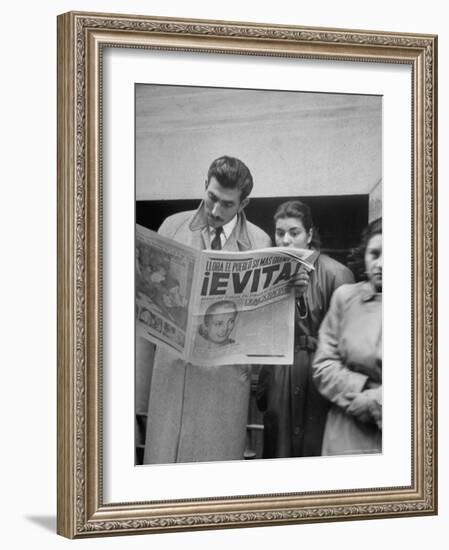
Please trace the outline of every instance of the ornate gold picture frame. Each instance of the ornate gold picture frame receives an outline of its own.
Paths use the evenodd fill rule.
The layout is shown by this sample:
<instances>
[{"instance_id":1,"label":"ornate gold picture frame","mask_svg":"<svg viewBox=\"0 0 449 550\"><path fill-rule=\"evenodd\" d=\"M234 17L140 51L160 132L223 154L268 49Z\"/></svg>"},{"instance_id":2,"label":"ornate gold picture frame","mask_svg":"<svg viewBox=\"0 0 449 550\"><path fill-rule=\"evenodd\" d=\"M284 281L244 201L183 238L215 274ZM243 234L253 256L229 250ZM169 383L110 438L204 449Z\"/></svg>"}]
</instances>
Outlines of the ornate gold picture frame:
<instances>
[{"instance_id":1,"label":"ornate gold picture frame","mask_svg":"<svg viewBox=\"0 0 449 550\"><path fill-rule=\"evenodd\" d=\"M437 514L437 394L437 237L436 233L437 191L437 36L427 35L266 25L261 24L70 12L58 17L58 533L69 538L96 536L272 525L325 521L428 515ZM301 491L274 492L262 488L254 494L234 494L187 498L180 486L178 498L154 498L150 485L145 500L105 501L105 448L103 443L105 412L103 408L105 361L103 332L105 297L103 283L106 276L103 259L105 195L103 133L104 54L106 50L192 52L204 55L241 56L248 59L260 57L317 60L333 63L374 63L409 67L411 94L411 166L410 243L411 310L402 313L411 325L410 398L410 484ZM129 377L134 373L134 356L129 356Z\"/></svg>"}]
</instances>

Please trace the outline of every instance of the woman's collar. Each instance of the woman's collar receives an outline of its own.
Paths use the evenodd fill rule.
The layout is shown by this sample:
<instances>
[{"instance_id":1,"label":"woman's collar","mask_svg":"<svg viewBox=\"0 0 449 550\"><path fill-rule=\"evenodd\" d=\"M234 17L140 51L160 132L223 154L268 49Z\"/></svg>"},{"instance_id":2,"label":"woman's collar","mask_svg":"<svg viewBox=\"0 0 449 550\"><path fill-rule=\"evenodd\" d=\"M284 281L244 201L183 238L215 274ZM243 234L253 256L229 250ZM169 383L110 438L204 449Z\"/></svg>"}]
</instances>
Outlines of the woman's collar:
<instances>
[{"instance_id":1,"label":"woman's collar","mask_svg":"<svg viewBox=\"0 0 449 550\"><path fill-rule=\"evenodd\" d=\"M361 296L362 300L367 302L377 298L382 297L382 292L376 292L372 285L369 281L365 281L362 286L362 292Z\"/></svg>"}]
</instances>

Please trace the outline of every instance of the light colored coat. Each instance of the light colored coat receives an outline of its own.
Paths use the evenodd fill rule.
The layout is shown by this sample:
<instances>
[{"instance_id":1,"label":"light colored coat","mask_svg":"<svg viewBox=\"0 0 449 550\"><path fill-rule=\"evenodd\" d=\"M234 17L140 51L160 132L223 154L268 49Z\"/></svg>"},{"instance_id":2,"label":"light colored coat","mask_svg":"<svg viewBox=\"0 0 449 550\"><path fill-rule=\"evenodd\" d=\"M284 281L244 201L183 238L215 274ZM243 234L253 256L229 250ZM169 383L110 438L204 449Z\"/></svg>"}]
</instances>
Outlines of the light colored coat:
<instances>
[{"instance_id":1,"label":"light colored coat","mask_svg":"<svg viewBox=\"0 0 449 550\"><path fill-rule=\"evenodd\" d=\"M334 292L329 310L320 328L318 347L313 364L314 379L320 392L332 402L328 415L324 433L322 455L374 453L382 451L381 413L382 395L382 294L374 293L370 284L365 282L352 285L343 285ZM346 412L350 402L345 395L350 392L363 392L370 401L371 419L367 422L361 422Z\"/></svg>"},{"instance_id":2,"label":"light colored coat","mask_svg":"<svg viewBox=\"0 0 449 550\"><path fill-rule=\"evenodd\" d=\"M196 210L181 212L168 217L160 226L158 233L193 248L202 250L211 248L210 243L210 235L203 204ZM223 250L234 251L243 251L268 247L272 245L270 237L261 229L247 220L243 211L238 214L238 220L236 226L224 245Z\"/></svg>"},{"instance_id":3,"label":"light colored coat","mask_svg":"<svg viewBox=\"0 0 449 550\"><path fill-rule=\"evenodd\" d=\"M193 365L185 362L168 350L158 348L156 352L149 401L144 463L168 463L242 459L246 440L246 429L250 391L250 365L228 365L217 367ZM164 221L159 230L160 234L197 249L210 248L210 237L202 203L198 210L175 214ZM241 251L271 246L271 241L267 234L246 219L242 211L234 229L224 245L223 250Z\"/></svg>"}]
</instances>

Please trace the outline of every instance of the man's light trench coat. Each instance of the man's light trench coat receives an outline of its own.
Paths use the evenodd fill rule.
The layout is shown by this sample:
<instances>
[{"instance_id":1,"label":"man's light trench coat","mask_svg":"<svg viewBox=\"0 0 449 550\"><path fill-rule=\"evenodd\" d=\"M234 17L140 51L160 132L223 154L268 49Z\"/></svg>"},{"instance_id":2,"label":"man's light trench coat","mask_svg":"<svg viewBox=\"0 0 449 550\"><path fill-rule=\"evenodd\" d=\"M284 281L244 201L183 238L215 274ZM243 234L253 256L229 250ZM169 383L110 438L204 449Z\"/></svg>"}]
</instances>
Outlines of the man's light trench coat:
<instances>
[{"instance_id":1,"label":"man's light trench coat","mask_svg":"<svg viewBox=\"0 0 449 550\"><path fill-rule=\"evenodd\" d=\"M229 365L217 367L188 364L167 349L156 348L149 402L144 463L166 463L242 459L245 446L248 409L250 393L250 365ZM210 248L210 236L202 203L198 210L179 213L167 218L158 230L160 234L197 249ZM232 251L243 251L271 246L271 241L267 234L255 225L247 221L242 211L238 216L238 222L222 249ZM141 340L137 345L148 345Z\"/></svg>"}]
</instances>

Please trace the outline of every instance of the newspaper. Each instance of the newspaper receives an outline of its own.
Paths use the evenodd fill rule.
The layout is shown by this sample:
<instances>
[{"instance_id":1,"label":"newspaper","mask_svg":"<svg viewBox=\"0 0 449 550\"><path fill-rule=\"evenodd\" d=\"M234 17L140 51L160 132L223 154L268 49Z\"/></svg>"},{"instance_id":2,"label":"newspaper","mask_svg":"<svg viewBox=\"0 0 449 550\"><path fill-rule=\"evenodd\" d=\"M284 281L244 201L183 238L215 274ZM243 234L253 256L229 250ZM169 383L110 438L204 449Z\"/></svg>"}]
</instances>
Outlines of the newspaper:
<instances>
[{"instance_id":1,"label":"newspaper","mask_svg":"<svg viewBox=\"0 0 449 550\"><path fill-rule=\"evenodd\" d=\"M138 225L136 231L136 333L154 343L169 348L186 361L199 365L219 366L229 364L291 364L293 360L295 294L288 281L301 269L313 270L313 251L278 247L239 252L196 250Z\"/></svg>"}]
</instances>

